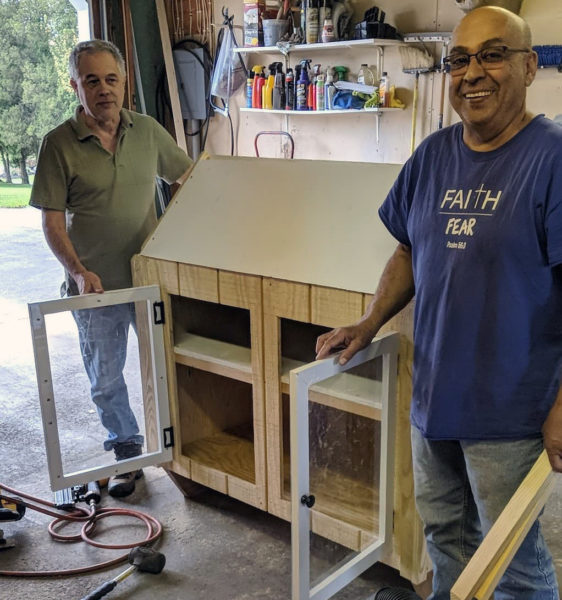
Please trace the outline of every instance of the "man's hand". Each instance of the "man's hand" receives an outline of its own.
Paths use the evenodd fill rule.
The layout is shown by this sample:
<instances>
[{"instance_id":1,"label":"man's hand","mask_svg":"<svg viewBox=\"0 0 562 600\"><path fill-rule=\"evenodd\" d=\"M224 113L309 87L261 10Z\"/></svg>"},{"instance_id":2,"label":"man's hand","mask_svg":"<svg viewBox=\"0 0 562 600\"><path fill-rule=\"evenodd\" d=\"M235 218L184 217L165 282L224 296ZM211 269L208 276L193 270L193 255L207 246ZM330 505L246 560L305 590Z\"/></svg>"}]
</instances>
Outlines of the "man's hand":
<instances>
[{"instance_id":1,"label":"man's hand","mask_svg":"<svg viewBox=\"0 0 562 600\"><path fill-rule=\"evenodd\" d=\"M101 281L97 274L91 271L83 271L82 273L71 274L77 285L80 295L91 293L103 293L104 291Z\"/></svg>"},{"instance_id":2,"label":"man's hand","mask_svg":"<svg viewBox=\"0 0 562 600\"><path fill-rule=\"evenodd\" d=\"M318 337L316 344L317 360L325 358L331 354L344 349L339 359L339 364L344 365L359 351L367 346L372 340L376 332L363 323L358 324L346 327L337 328Z\"/></svg>"},{"instance_id":3,"label":"man's hand","mask_svg":"<svg viewBox=\"0 0 562 600\"><path fill-rule=\"evenodd\" d=\"M547 452L552 467L554 471L562 473L562 387L557 398L543 426L544 446Z\"/></svg>"}]
</instances>

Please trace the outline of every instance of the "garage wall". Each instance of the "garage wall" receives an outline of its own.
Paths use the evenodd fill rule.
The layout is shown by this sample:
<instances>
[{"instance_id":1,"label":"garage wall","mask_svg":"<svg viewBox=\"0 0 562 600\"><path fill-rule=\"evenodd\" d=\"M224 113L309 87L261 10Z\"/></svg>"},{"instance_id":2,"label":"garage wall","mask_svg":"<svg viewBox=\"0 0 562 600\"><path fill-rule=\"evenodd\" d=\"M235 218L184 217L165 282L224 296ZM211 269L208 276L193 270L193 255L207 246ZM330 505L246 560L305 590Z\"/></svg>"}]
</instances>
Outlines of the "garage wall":
<instances>
[{"instance_id":1,"label":"garage wall","mask_svg":"<svg viewBox=\"0 0 562 600\"><path fill-rule=\"evenodd\" d=\"M245 105L244 89L231 100L231 111L238 155L254 156L253 140L257 132L264 130L289 130L295 141L295 158L377 162L404 162L409 156L411 132L414 76L403 73L399 51L395 46L384 49L384 67L397 89L397 94L407 104L404 111L383 114L380 120L380 135L377 143L375 114L358 115L294 116L240 113L237 106ZM387 12L386 20L404 33L419 31L451 31L463 15L452 0L378 0L375 4ZM535 44L562 44L562 2L558 0L524 0L520 14L531 24ZM528 95L528 108L535 113L543 113L552 118L562 111L562 75L554 69L541 69ZM441 74L425 74L420 76L416 144L437 128L442 80ZM339 53L327 51L320 53L300 54L290 61L309 58L324 65L344 64L350 68L350 80L354 79L361 63L376 65L376 50L355 49ZM230 154L230 127L226 118L219 115L212 120L206 148L211 154ZM235 17L235 24L242 25L243 4L241 0L226 2L215 2L215 21L220 21L220 10L224 4ZM283 144L275 138L260 138L260 156L283 156ZM247 65L265 64L282 59L281 55L253 55L247 54ZM360 0L354 4L356 22L360 20L364 11L374 5L371 1ZM445 100L444 125L452 123L457 118ZM441 48L440 44L428 44L427 48L439 59Z\"/></svg>"}]
</instances>

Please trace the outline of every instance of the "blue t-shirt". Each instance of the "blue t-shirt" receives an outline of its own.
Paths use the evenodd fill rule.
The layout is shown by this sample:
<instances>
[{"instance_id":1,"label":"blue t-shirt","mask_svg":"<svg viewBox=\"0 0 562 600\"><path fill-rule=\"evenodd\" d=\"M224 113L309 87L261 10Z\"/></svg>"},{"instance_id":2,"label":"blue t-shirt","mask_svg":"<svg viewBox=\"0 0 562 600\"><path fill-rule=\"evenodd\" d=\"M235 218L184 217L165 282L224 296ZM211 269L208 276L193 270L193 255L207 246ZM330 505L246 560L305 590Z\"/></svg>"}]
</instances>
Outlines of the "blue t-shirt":
<instances>
[{"instance_id":1,"label":"blue t-shirt","mask_svg":"<svg viewBox=\"0 0 562 600\"><path fill-rule=\"evenodd\" d=\"M429 136L405 165L378 214L396 240L411 247L416 295L414 323L414 372L411 423L430 439L484 439L529 437L538 435L555 398L559 383L562 354L562 267L552 268L562 263L562 128L540 115L502 147L489 152L474 152L463 143L461 123Z\"/></svg>"}]
</instances>

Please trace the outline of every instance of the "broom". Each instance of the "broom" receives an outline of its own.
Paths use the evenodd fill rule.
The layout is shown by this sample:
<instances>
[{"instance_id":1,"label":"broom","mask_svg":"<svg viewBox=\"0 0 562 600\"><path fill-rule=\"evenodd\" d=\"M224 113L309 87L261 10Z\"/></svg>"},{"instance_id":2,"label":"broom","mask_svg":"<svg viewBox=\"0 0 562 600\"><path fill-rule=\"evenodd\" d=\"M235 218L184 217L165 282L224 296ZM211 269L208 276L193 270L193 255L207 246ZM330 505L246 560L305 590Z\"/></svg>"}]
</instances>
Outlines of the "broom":
<instances>
[{"instance_id":1,"label":"broom","mask_svg":"<svg viewBox=\"0 0 562 600\"><path fill-rule=\"evenodd\" d=\"M412 114L412 128L410 154L413 153L415 146L415 137L417 113L419 78L420 73L426 73L434 70L434 59L426 50L422 50L418 48L409 46L399 46L402 64L402 69L404 73L415 74L415 79Z\"/></svg>"}]
</instances>

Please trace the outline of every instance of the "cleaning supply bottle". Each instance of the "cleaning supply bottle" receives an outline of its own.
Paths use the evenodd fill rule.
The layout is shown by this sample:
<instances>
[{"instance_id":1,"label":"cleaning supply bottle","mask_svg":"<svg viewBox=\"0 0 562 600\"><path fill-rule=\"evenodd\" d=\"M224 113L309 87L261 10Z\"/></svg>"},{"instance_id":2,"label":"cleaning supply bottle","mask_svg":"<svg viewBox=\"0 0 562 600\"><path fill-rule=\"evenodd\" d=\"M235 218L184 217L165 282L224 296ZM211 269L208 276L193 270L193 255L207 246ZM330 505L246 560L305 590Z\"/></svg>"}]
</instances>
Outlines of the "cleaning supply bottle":
<instances>
[{"instance_id":1,"label":"cleaning supply bottle","mask_svg":"<svg viewBox=\"0 0 562 600\"><path fill-rule=\"evenodd\" d=\"M308 0L306 14L306 44L318 43L319 23L318 0Z\"/></svg>"},{"instance_id":2,"label":"cleaning supply bottle","mask_svg":"<svg viewBox=\"0 0 562 600\"><path fill-rule=\"evenodd\" d=\"M301 61L301 67L300 76L296 88L296 96L297 110L304 111L308 110L307 97L308 89L310 82L308 75L308 65L310 61L305 59Z\"/></svg>"},{"instance_id":3,"label":"cleaning supply bottle","mask_svg":"<svg viewBox=\"0 0 562 600\"><path fill-rule=\"evenodd\" d=\"M325 87L324 74L320 72L317 76L316 81L316 110L320 111L321 110L325 110L325 102L324 97Z\"/></svg>"},{"instance_id":4,"label":"cleaning supply bottle","mask_svg":"<svg viewBox=\"0 0 562 600\"><path fill-rule=\"evenodd\" d=\"M263 108L263 91L265 87L265 75L264 71L265 67L262 67L259 75L254 79L257 79L256 86L256 91L255 100L256 104L254 108L259 108L259 109Z\"/></svg>"},{"instance_id":5,"label":"cleaning supply bottle","mask_svg":"<svg viewBox=\"0 0 562 600\"><path fill-rule=\"evenodd\" d=\"M285 109L285 79L284 74L282 68L283 66L281 62L276 62L276 71L274 80L273 95L273 110L281 110Z\"/></svg>"},{"instance_id":6,"label":"cleaning supply bottle","mask_svg":"<svg viewBox=\"0 0 562 600\"><path fill-rule=\"evenodd\" d=\"M322 43L327 43L331 42L335 40L334 26L333 25L331 0L324 0L324 4L320 22L318 24L322 27L321 32L321 39Z\"/></svg>"},{"instance_id":7,"label":"cleaning supply bottle","mask_svg":"<svg viewBox=\"0 0 562 600\"><path fill-rule=\"evenodd\" d=\"M262 108L271 110L273 107L273 90L275 81L276 65L278 63L273 63L269 65L269 73L266 84L263 89L262 102Z\"/></svg>"},{"instance_id":8,"label":"cleaning supply bottle","mask_svg":"<svg viewBox=\"0 0 562 600\"><path fill-rule=\"evenodd\" d=\"M285 110L294 110L295 94L295 87L293 71L291 68L287 68L287 73L285 79Z\"/></svg>"},{"instance_id":9,"label":"cleaning supply bottle","mask_svg":"<svg viewBox=\"0 0 562 600\"><path fill-rule=\"evenodd\" d=\"M303 66L299 63L295 65L294 85L295 89L293 106L293 110L297 110L297 86L301 76L302 67Z\"/></svg>"},{"instance_id":10,"label":"cleaning supply bottle","mask_svg":"<svg viewBox=\"0 0 562 600\"><path fill-rule=\"evenodd\" d=\"M252 108L253 86L253 82L255 74L251 69L248 73L248 76L246 84L246 108Z\"/></svg>"},{"instance_id":11,"label":"cleaning supply bottle","mask_svg":"<svg viewBox=\"0 0 562 600\"><path fill-rule=\"evenodd\" d=\"M375 82L375 78L373 73L366 63L361 64L358 74L357 82L361 84L373 86Z\"/></svg>"},{"instance_id":12,"label":"cleaning supply bottle","mask_svg":"<svg viewBox=\"0 0 562 600\"><path fill-rule=\"evenodd\" d=\"M316 110L316 86L318 74L320 73L321 64L315 64L313 67L311 83L308 89L307 99L307 103L309 110Z\"/></svg>"},{"instance_id":13,"label":"cleaning supply bottle","mask_svg":"<svg viewBox=\"0 0 562 600\"><path fill-rule=\"evenodd\" d=\"M261 108L261 89L260 92L260 100L258 103L257 91L258 83L260 75L264 67L261 65L256 65L252 67L253 78L252 83L252 89L251 108Z\"/></svg>"},{"instance_id":14,"label":"cleaning supply bottle","mask_svg":"<svg viewBox=\"0 0 562 600\"><path fill-rule=\"evenodd\" d=\"M379 83L379 107L389 107L390 102L390 84L387 72L383 72L382 76Z\"/></svg>"},{"instance_id":15,"label":"cleaning supply bottle","mask_svg":"<svg viewBox=\"0 0 562 600\"><path fill-rule=\"evenodd\" d=\"M326 71L326 78L324 94L324 101L326 110L333 110L333 97L336 91L334 84L334 78L333 69L329 66Z\"/></svg>"},{"instance_id":16,"label":"cleaning supply bottle","mask_svg":"<svg viewBox=\"0 0 562 600\"><path fill-rule=\"evenodd\" d=\"M349 69L347 67L343 66L334 66L334 70L336 75L336 77L335 81L346 81L346 75Z\"/></svg>"}]
</instances>

